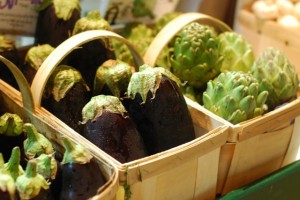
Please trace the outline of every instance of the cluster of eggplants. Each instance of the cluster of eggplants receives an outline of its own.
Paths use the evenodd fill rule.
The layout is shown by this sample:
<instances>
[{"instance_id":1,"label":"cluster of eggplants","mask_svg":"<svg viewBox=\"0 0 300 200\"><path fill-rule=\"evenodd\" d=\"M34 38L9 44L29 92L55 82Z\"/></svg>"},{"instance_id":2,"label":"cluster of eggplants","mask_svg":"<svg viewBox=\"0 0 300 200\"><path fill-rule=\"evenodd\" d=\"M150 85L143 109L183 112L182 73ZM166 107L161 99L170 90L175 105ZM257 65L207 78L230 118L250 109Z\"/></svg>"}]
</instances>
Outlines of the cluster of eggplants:
<instances>
[{"instance_id":1,"label":"cluster of eggplants","mask_svg":"<svg viewBox=\"0 0 300 200\"><path fill-rule=\"evenodd\" d=\"M64 137L61 138L62 144L65 150L62 158L55 151L51 142L43 134L39 133L33 124L29 123L24 123L16 114L6 113L1 116L0 122L1 142L9 142L8 145L1 145L0 158L0 199L5 200L27 199L40 200L66 200L72 199L76 200L83 199L87 199L95 195L100 187L106 183L106 179L102 173L97 162L89 153L85 148ZM16 144L13 145L14 139ZM21 134L22 138L19 137Z\"/></svg>"}]
</instances>

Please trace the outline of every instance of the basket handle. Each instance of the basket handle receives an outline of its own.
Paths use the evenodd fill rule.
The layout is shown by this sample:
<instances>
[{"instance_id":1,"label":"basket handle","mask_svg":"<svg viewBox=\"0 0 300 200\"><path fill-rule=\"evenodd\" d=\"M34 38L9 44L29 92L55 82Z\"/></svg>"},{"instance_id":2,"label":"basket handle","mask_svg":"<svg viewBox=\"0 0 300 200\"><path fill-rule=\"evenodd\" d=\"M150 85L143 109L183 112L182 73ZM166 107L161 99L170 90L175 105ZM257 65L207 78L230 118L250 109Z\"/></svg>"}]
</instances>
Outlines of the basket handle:
<instances>
[{"instance_id":1,"label":"basket handle","mask_svg":"<svg viewBox=\"0 0 300 200\"><path fill-rule=\"evenodd\" d=\"M227 25L223 22L219 20L208 15L203 14L199 13L192 12L188 13L187 13L179 15L179 16L172 20L158 33L149 46L146 52L143 57L145 62L146 63L152 66L154 66L162 50L170 41L183 27L192 22L204 20L211 22L220 29L220 31L224 32L225 31L232 31L232 29Z\"/></svg>"},{"instance_id":2,"label":"basket handle","mask_svg":"<svg viewBox=\"0 0 300 200\"><path fill-rule=\"evenodd\" d=\"M59 64L68 54L81 45L93 40L102 39L107 38L116 39L127 45L127 46L131 53L134 59L136 66L141 66L144 62L142 58L132 45L131 46L130 42L118 34L110 31L102 30L90 30L75 35L69 38L62 43L57 47L54 50L46 59L42 64L36 74L31 85L31 89L34 101L36 103L36 107L41 107L41 101L44 89L47 82L51 74L54 70Z\"/></svg>"},{"instance_id":3,"label":"basket handle","mask_svg":"<svg viewBox=\"0 0 300 200\"><path fill-rule=\"evenodd\" d=\"M22 98L24 108L28 110L29 112L34 113L34 105L33 96L32 98L30 87L26 79L23 74L16 65L7 59L2 56L0 56L0 58L1 62L5 64L7 68L11 71L16 80L20 90Z\"/></svg>"}]
</instances>

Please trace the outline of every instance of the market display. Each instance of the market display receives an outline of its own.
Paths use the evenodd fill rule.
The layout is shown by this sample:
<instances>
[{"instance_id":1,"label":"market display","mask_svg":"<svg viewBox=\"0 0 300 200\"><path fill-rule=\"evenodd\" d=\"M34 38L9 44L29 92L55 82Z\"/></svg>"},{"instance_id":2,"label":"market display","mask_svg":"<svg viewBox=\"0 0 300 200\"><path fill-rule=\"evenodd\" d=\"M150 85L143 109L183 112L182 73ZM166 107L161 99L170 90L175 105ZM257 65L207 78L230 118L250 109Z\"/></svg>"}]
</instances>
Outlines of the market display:
<instances>
[{"instance_id":1,"label":"market display","mask_svg":"<svg viewBox=\"0 0 300 200\"><path fill-rule=\"evenodd\" d=\"M20 71L31 87L30 97L34 99L31 109L16 97L6 100L5 91L1 91L0 100L3 104L0 119L0 200L27 199L64 200L99 199L102 194L111 197L103 200L154 199L184 199L217 197L284 166L292 160L299 140L296 136L300 112L298 105L299 78L296 67L279 47L269 46L259 56L255 56L254 48L243 36L212 18L194 14L188 15L178 12L170 12L148 24L133 20L117 30L95 9L81 17L80 1L68 1L56 0L42 2L38 7L37 25L33 44L19 51L12 40L0 34L0 55L12 62L20 69L6 70L6 62L0 63L4 88L12 87L19 89L20 84L15 81L15 71ZM251 10L261 20L273 20L286 27L299 27L299 1L278 0L266 1L252 1ZM132 16L154 18L153 14L142 1L134 1ZM151 46L157 47L158 35L166 40L154 62L147 55ZM176 27L169 37L163 37L176 21L181 28ZM9 111L21 108L22 116ZM270 140L274 146L264 150ZM213 23L201 23L202 17L207 20ZM7 106L14 100L17 106ZM14 96L20 94L12 88ZM48 133L50 126L55 133ZM190 23L184 22L185 16Z\"/></svg>"}]
</instances>

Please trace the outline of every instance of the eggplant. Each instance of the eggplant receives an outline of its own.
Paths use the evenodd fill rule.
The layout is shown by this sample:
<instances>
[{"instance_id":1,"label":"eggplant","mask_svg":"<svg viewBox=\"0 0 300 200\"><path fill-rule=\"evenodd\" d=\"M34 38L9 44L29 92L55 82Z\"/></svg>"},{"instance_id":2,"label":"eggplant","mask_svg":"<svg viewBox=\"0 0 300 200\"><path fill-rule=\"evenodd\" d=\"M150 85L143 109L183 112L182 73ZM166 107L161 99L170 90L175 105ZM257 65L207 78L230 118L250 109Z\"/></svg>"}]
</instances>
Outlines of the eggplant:
<instances>
[{"instance_id":1,"label":"eggplant","mask_svg":"<svg viewBox=\"0 0 300 200\"><path fill-rule=\"evenodd\" d=\"M41 155L42 154L54 154L54 149L51 142L45 136L38 132L36 128L33 124L29 123L25 123L23 127L27 137L24 141L24 148L25 154L28 159L32 159L37 157Z\"/></svg>"},{"instance_id":2,"label":"eggplant","mask_svg":"<svg viewBox=\"0 0 300 200\"><path fill-rule=\"evenodd\" d=\"M77 20L80 19L81 9L79 0L56 0L52 1L48 0L43 0L40 5L37 9L38 13L35 36L35 45L44 44L48 44L54 47L56 47L71 36L72 31Z\"/></svg>"},{"instance_id":3,"label":"eggplant","mask_svg":"<svg viewBox=\"0 0 300 200\"><path fill-rule=\"evenodd\" d=\"M83 132L82 131L82 127L79 123L81 119L81 113L82 109L85 105L90 99L92 95L90 89L85 82L81 75L79 71L72 67L65 65L60 65L56 70L51 76L46 86L45 93L42 100L42 106L57 117L62 121L79 133Z\"/></svg>"},{"instance_id":4,"label":"eggplant","mask_svg":"<svg viewBox=\"0 0 300 200\"><path fill-rule=\"evenodd\" d=\"M139 67L139 71L132 74L127 91L127 98L123 98L123 103L130 116L137 126L138 130L142 136L149 154L153 154L164 151L195 139L195 133L193 123L184 97L179 88L180 80L167 70L158 66L154 68L146 64Z\"/></svg>"},{"instance_id":5,"label":"eggplant","mask_svg":"<svg viewBox=\"0 0 300 200\"><path fill-rule=\"evenodd\" d=\"M78 200L87 199L97 194L97 190L107 182L97 162L83 146L75 144L70 140L63 137L62 139L63 145L65 149L64 156L60 166L61 170L61 174L62 186L59 200Z\"/></svg>"},{"instance_id":6,"label":"eggplant","mask_svg":"<svg viewBox=\"0 0 300 200\"><path fill-rule=\"evenodd\" d=\"M82 113L82 124L84 124L83 133L82 135L101 149L113 157L121 163L128 162L145 157L147 154L144 144L139 132L138 132L134 123L128 114L121 102L117 97L106 95L99 95L93 97L89 103L83 108Z\"/></svg>"},{"instance_id":7,"label":"eggplant","mask_svg":"<svg viewBox=\"0 0 300 200\"><path fill-rule=\"evenodd\" d=\"M41 44L43 45L39 45L30 47L26 54L24 61L24 66L22 67L23 73L27 80L29 84L31 84L36 73L39 68L44 61L54 49L55 48L48 44Z\"/></svg>"},{"instance_id":8,"label":"eggplant","mask_svg":"<svg viewBox=\"0 0 300 200\"><path fill-rule=\"evenodd\" d=\"M35 160L29 160L26 167L26 171L21 175L17 177L16 182L16 187L19 195L21 199L42 200L54 200L51 193L50 187L50 183L46 181L46 179L41 175L37 172L37 164Z\"/></svg>"},{"instance_id":9,"label":"eggplant","mask_svg":"<svg viewBox=\"0 0 300 200\"><path fill-rule=\"evenodd\" d=\"M17 146L21 148L21 164L24 168L26 165L25 160L25 156L23 146L23 142L25 139L25 135L23 131L23 121L20 117L19 115L7 112L0 116L0 152L3 154L4 160L8 160L10 158L12 150L15 146Z\"/></svg>"},{"instance_id":10,"label":"eggplant","mask_svg":"<svg viewBox=\"0 0 300 200\"><path fill-rule=\"evenodd\" d=\"M93 96L96 96L102 94L108 95L112 95L120 98L124 97L127 90L127 87L131 76L133 71L131 66L130 66L126 63L119 60L116 60L110 59L106 61L97 69L96 74L94 81Z\"/></svg>"},{"instance_id":11,"label":"eggplant","mask_svg":"<svg viewBox=\"0 0 300 200\"><path fill-rule=\"evenodd\" d=\"M15 44L15 41L12 39L4 35L0 35L0 55L11 61L13 63L21 70L22 70L21 64L22 62ZM0 62L0 78L9 84L16 89L19 89L18 85L15 79L15 78L11 72L5 65L4 63Z\"/></svg>"},{"instance_id":12,"label":"eggplant","mask_svg":"<svg viewBox=\"0 0 300 200\"><path fill-rule=\"evenodd\" d=\"M16 196L16 188L15 181L8 171L6 169L4 165L4 161L2 153L0 153L0 191L0 199L3 200L15 200Z\"/></svg>"},{"instance_id":13,"label":"eggplant","mask_svg":"<svg viewBox=\"0 0 300 200\"><path fill-rule=\"evenodd\" d=\"M91 88L93 88L93 83L96 71L99 66L105 61L109 59L114 59L115 55L111 45L110 39L102 39L90 41L84 44L79 48L74 49L65 59L65 64L72 66L81 72L82 75L87 84ZM104 19L102 17L99 11L95 10L87 13L87 15L78 20L75 25L72 34L75 35L82 32L90 30L111 30L110 24Z\"/></svg>"}]
</instances>

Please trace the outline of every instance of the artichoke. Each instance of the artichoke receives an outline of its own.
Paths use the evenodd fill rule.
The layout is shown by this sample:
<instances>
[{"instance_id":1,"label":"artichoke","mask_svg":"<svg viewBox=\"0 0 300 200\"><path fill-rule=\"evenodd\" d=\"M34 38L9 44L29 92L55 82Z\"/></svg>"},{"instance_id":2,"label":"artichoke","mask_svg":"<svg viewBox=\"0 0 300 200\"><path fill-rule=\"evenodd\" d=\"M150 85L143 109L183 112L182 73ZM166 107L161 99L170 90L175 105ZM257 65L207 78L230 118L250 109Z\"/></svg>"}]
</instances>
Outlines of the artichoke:
<instances>
[{"instance_id":1,"label":"artichoke","mask_svg":"<svg viewBox=\"0 0 300 200\"><path fill-rule=\"evenodd\" d=\"M289 61L282 51L276 48L272 47L267 47L260 56L255 62L252 68L252 74L257 78L260 83L260 91L266 90L270 94L266 102L268 106L271 110L280 105L296 97L297 95L297 91L299 83L299 79L295 69L293 65Z\"/></svg>"},{"instance_id":2,"label":"artichoke","mask_svg":"<svg viewBox=\"0 0 300 200\"><path fill-rule=\"evenodd\" d=\"M172 72L179 78L183 81L187 81L189 86L190 85L198 89L203 87L210 80L216 77L220 72L221 64L222 66L223 57L220 53L220 42L215 31L210 27L206 25L202 25L196 22L193 22L184 27L180 33L175 37L174 50L170 58L172 67L171 68Z\"/></svg>"},{"instance_id":3,"label":"artichoke","mask_svg":"<svg viewBox=\"0 0 300 200\"><path fill-rule=\"evenodd\" d=\"M154 31L155 36L158 32L160 32L162 28L166 25L172 20L182 14L180 13L182 12L169 12L163 15L158 19L155 21L153 29Z\"/></svg>"},{"instance_id":4,"label":"artichoke","mask_svg":"<svg viewBox=\"0 0 300 200\"><path fill-rule=\"evenodd\" d=\"M246 120L260 115L267 111L267 106L265 103L267 99L268 95L268 91L259 91L259 83L255 77L252 74L239 71L233 71L231 72L222 73L214 80L210 80L207 84L206 90L203 94L203 99L204 107L219 116L234 124L236 124Z\"/></svg>"},{"instance_id":5,"label":"artichoke","mask_svg":"<svg viewBox=\"0 0 300 200\"><path fill-rule=\"evenodd\" d=\"M243 38L243 36L235 32L224 32L219 35L219 36L221 44L221 53L224 57L223 64L222 62L221 70L222 72L231 71L242 71L247 72L251 71L251 68L254 62L255 58L252 46Z\"/></svg>"}]
</instances>

